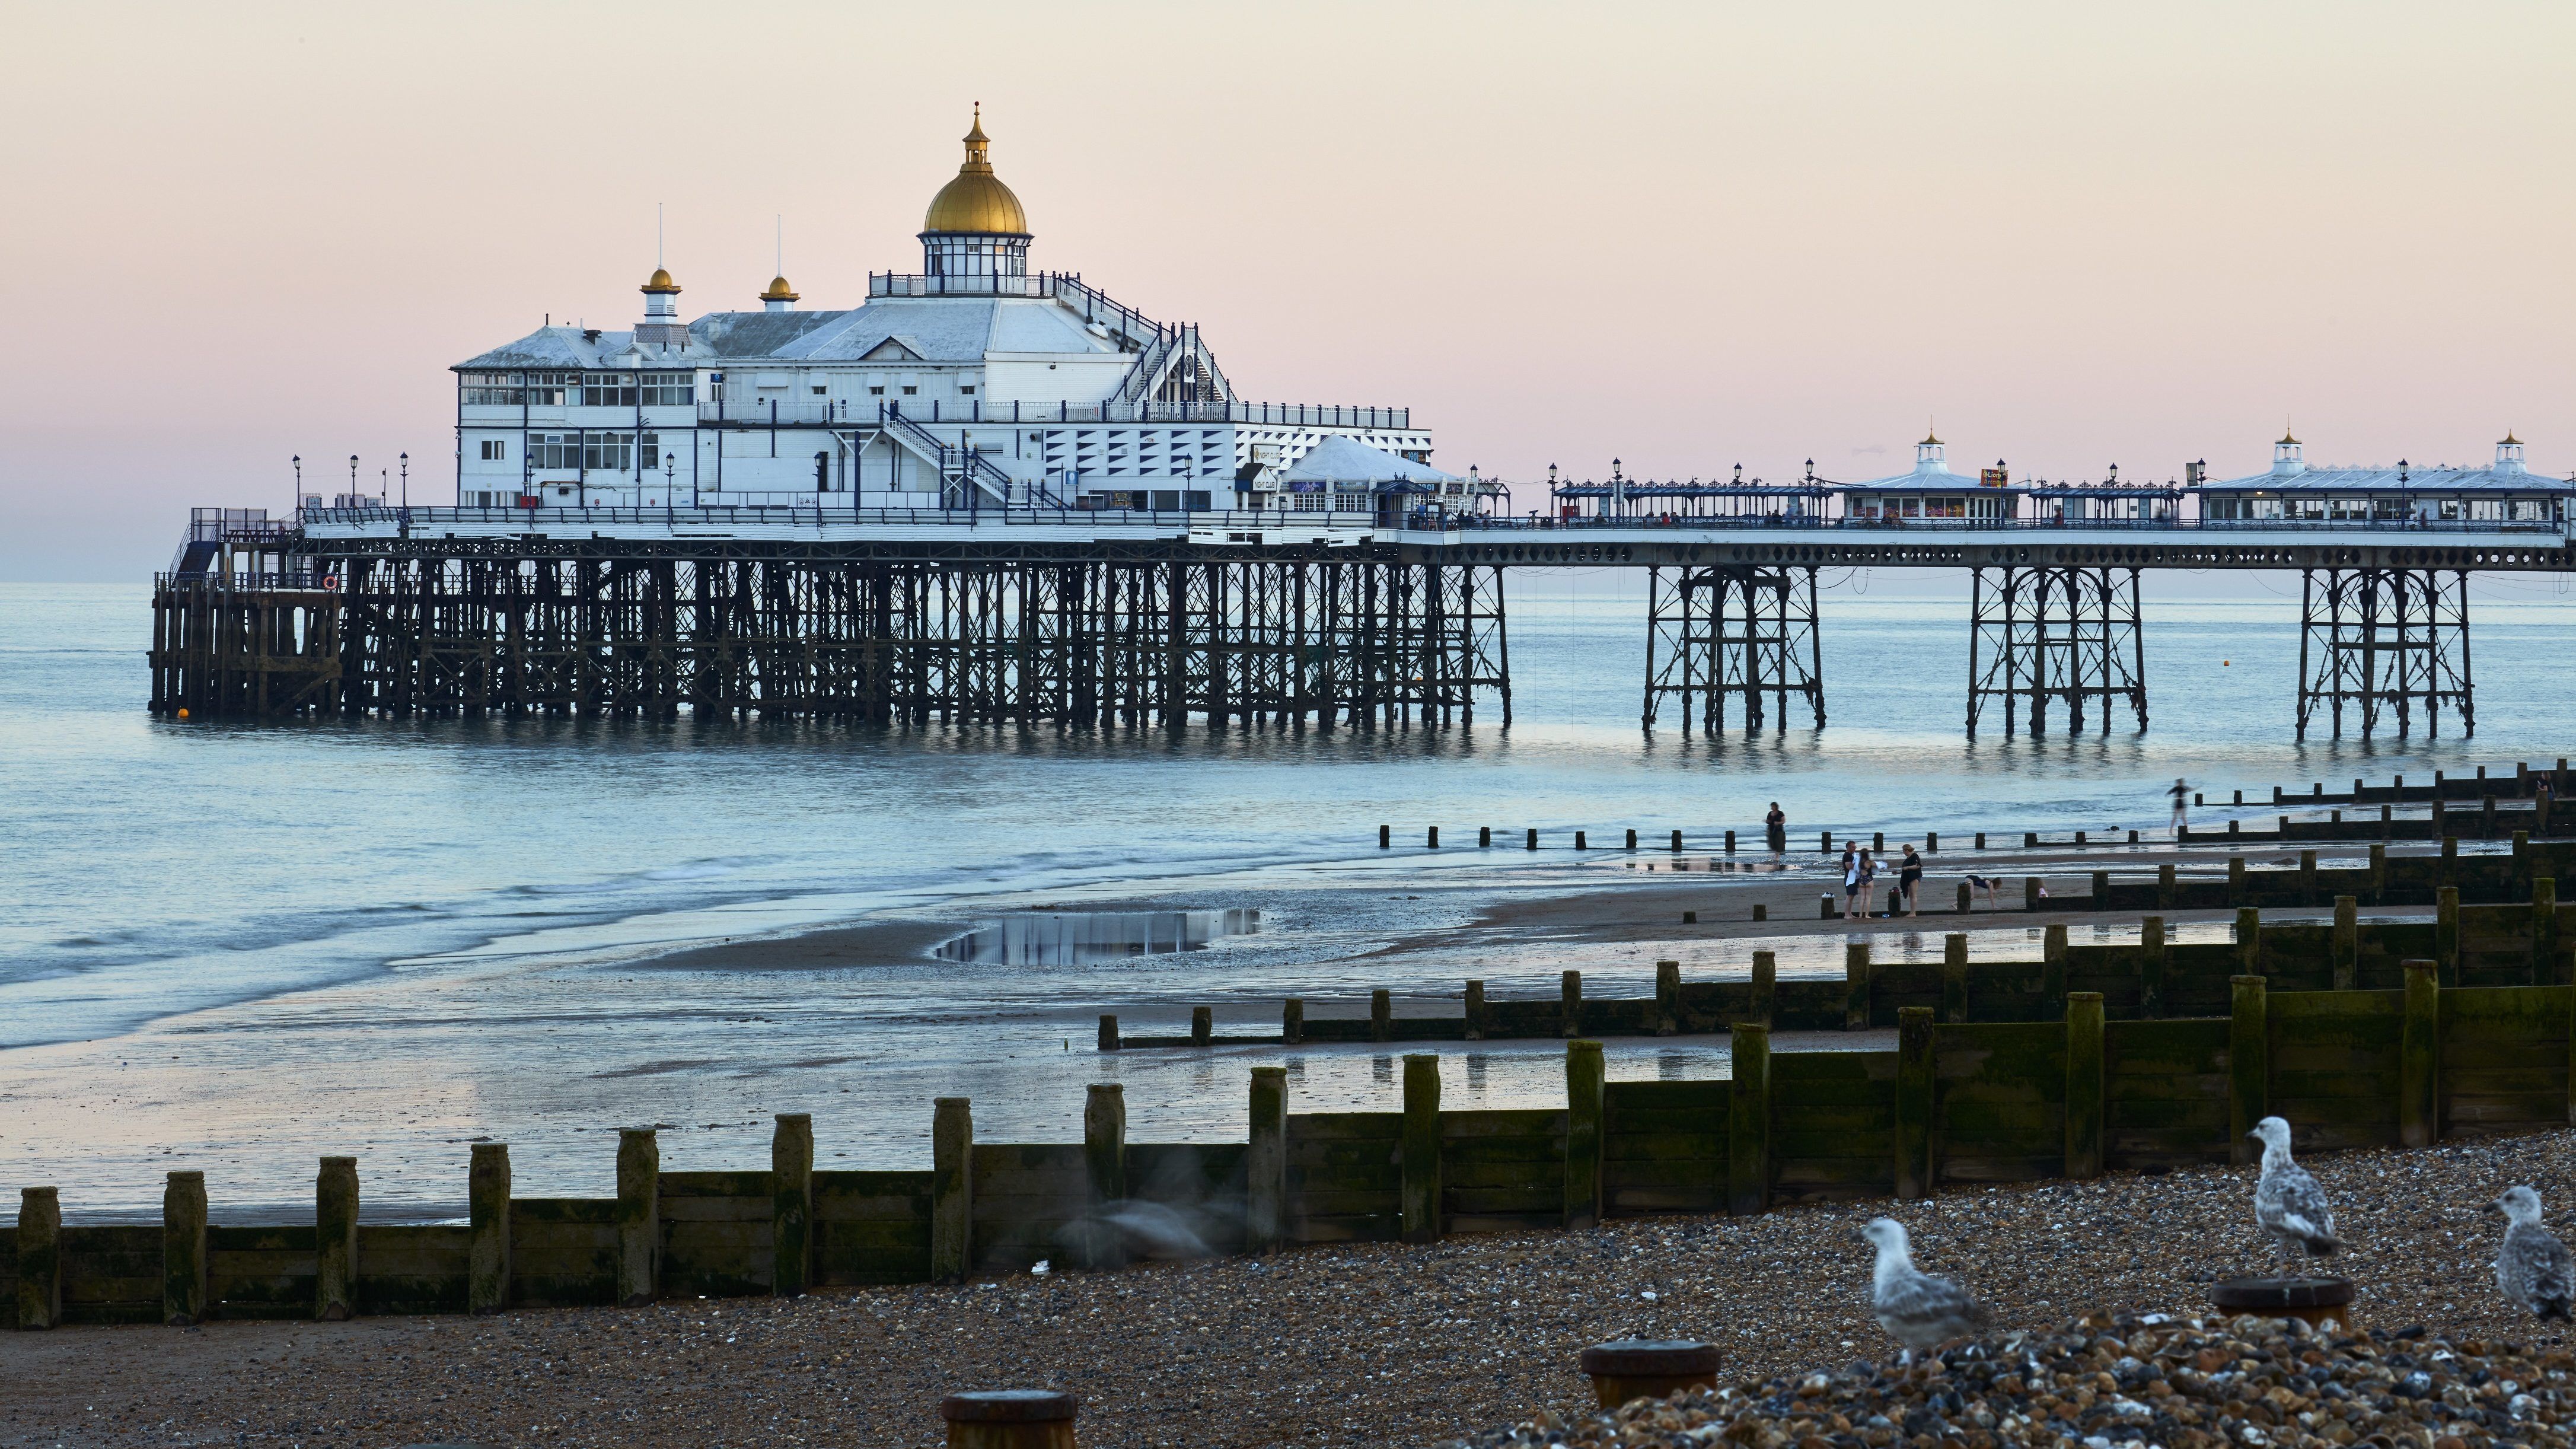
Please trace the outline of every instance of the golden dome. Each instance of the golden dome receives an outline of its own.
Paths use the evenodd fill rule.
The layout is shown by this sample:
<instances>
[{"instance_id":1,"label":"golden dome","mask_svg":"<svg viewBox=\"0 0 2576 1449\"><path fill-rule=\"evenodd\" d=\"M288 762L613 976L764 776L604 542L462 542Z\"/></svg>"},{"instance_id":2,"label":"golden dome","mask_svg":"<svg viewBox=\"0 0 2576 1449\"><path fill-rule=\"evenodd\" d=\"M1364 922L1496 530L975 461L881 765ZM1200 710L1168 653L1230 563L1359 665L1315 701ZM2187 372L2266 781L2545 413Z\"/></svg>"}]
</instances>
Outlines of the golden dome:
<instances>
[{"instance_id":1,"label":"golden dome","mask_svg":"<svg viewBox=\"0 0 2576 1449\"><path fill-rule=\"evenodd\" d=\"M775 276L768 287L760 296L761 301L795 301L799 299L799 294L792 290L787 280L782 276Z\"/></svg>"},{"instance_id":2,"label":"golden dome","mask_svg":"<svg viewBox=\"0 0 2576 1449\"><path fill-rule=\"evenodd\" d=\"M658 268L640 290L648 294L677 294L682 290L667 270Z\"/></svg>"},{"instance_id":3,"label":"golden dome","mask_svg":"<svg viewBox=\"0 0 2576 1449\"><path fill-rule=\"evenodd\" d=\"M974 123L964 139L966 157L957 175L936 194L926 214L923 229L925 233L957 233L1029 235L1026 216L1019 199L994 175L988 156L989 139L981 129L978 103Z\"/></svg>"},{"instance_id":4,"label":"golden dome","mask_svg":"<svg viewBox=\"0 0 2576 1449\"><path fill-rule=\"evenodd\" d=\"M2521 446L2521 442L2510 428L2505 439L2501 440L2499 446Z\"/></svg>"}]
</instances>

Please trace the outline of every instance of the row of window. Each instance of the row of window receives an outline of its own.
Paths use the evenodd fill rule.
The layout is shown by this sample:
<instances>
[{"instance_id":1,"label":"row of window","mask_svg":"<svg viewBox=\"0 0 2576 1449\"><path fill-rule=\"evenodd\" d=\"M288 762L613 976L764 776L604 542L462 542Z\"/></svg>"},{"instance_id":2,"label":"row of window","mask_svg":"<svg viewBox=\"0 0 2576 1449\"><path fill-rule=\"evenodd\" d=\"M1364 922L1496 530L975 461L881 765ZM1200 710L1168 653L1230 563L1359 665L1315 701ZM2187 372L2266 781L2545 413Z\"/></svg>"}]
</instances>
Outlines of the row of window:
<instances>
[{"instance_id":1,"label":"row of window","mask_svg":"<svg viewBox=\"0 0 2576 1449\"><path fill-rule=\"evenodd\" d=\"M694 374L682 372L610 373L547 372L463 374L461 401L467 406L563 406L568 395L584 406L685 406L695 402Z\"/></svg>"},{"instance_id":2,"label":"row of window","mask_svg":"<svg viewBox=\"0 0 2576 1449\"><path fill-rule=\"evenodd\" d=\"M584 433L528 434L526 464L531 470L542 471L579 469L624 472L639 466L645 470L661 468L664 461L658 434ZM507 462L511 459L507 438L478 440L478 459L485 462Z\"/></svg>"}]
</instances>

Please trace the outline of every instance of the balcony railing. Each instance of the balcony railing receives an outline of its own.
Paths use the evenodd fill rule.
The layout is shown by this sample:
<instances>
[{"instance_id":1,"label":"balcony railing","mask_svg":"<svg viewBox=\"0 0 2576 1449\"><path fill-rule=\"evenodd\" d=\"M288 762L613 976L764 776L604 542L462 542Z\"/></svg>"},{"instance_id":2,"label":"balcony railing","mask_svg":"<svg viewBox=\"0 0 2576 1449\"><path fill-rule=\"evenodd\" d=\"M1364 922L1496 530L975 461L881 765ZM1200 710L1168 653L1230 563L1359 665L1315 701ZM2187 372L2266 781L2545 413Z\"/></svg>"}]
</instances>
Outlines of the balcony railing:
<instances>
[{"instance_id":1,"label":"balcony railing","mask_svg":"<svg viewBox=\"0 0 2576 1449\"><path fill-rule=\"evenodd\" d=\"M884 414L896 408L912 422L934 424L1234 423L1261 426L1344 428L1366 431L1410 431L1409 408L1209 401L1191 402L1091 403L921 399L832 400L775 398L698 403L700 422L741 427L882 427Z\"/></svg>"}]
</instances>

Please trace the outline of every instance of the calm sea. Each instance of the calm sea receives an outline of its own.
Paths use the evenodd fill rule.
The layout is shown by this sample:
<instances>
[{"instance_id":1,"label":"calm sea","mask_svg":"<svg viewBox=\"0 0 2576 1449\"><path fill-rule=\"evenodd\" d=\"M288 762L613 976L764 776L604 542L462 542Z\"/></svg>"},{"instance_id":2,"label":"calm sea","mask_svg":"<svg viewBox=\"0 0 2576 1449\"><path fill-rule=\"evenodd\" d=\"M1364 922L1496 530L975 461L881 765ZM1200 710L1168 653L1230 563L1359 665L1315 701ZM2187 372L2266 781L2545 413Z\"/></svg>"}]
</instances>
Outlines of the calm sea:
<instances>
[{"instance_id":1,"label":"calm sea","mask_svg":"<svg viewBox=\"0 0 2576 1449\"><path fill-rule=\"evenodd\" d=\"M1800 831L2160 826L2162 788L2179 775L2210 791L2495 766L2572 754L2564 683L2576 622L2559 580L2502 580L2473 591L2480 720L2476 739L2293 742L2296 577L2149 583L2150 731L2040 740L1964 739L1965 599L1885 574L1844 578L1824 604L1829 728L1714 740L1640 734L1643 580L1605 570L1514 575L1510 632L1517 722L1443 731L908 732L781 724L377 723L182 725L146 715L147 596L138 588L0 584L0 1101L0 1186L59 1180L69 1209L157 1203L157 1170L184 1162L283 1202L310 1182L312 1150L368 1152L372 1201L460 1196L464 1139L584 1142L572 1187L607 1171L599 1128L649 1119L708 1134L708 1153L753 1160L762 1112L811 1109L836 1151L895 1164L920 1155L931 1094L973 1092L980 1125L1063 1136L1089 1075L1127 1073L1132 1112L1174 1134L1236 1131L1241 1063L1115 1061L1080 1052L1094 1010L1185 1013L1189 1001L1264 1002L1318 986L1318 964L1454 917L1460 900L1569 869L1563 852L1380 856L1377 825L1473 841L1473 829L1750 831L1775 797ZM1188 952L1036 967L929 956L857 970L674 973L637 964L659 946L857 920L948 921L1123 896L1216 909L1265 904L1261 930ZM1468 1100L1500 1100L1549 1084L1546 1054L1497 1053L1457 1068ZM1322 1052L1296 1064L1314 1094L1367 1099L1390 1069L1382 1056ZM1646 1047L1623 1070L1696 1071L1700 1059ZM1431 993L1474 971L1447 965L1406 986Z\"/></svg>"}]
</instances>

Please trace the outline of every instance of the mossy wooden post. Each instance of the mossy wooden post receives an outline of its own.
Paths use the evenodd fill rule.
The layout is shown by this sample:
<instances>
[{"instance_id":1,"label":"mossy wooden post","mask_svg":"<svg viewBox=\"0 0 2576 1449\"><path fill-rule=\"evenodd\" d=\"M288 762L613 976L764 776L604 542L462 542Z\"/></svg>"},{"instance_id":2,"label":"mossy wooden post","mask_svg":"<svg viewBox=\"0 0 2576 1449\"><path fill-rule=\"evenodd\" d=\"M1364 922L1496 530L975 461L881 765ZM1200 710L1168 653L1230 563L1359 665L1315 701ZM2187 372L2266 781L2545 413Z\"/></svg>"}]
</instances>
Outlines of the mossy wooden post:
<instances>
[{"instance_id":1,"label":"mossy wooden post","mask_svg":"<svg viewBox=\"0 0 2576 1449\"><path fill-rule=\"evenodd\" d=\"M1276 1250L1285 1238L1286 1192L1285 1105L1287 1091L1285 1066L1264 1066L1251 1068L1249 1137L1246 1158L1246 1250L1252 1253Z\"/></svg>"},{"instance_id":2,"label":"mossy wooden post","mask_svg":"<svg viewBox=\"0 0 2576 1449\"><path fill-rule=\"evenodd\" d=\"M2440 981L2437 962L2411 959L2404 962L2405 980L2404 1015L2401 1039L2399 1125L2401 1144L2412 1149L2429 1146L2438 1138L2440 1129L2438 1094Z\"/></svg>"},{"instance_id":3,"label":"mossy wooden post","mask_svg":"<svg viewBox=\"0 0 2576 1449\"><path fill-rule=\"evenodd\" d=\"M2315 849L2306 849L2299 852L2298 860L2299 882L2299 900L2302 905L2313 905L2319 892L2316 882L2317 856Z\"/></svg>"},{"instance_id":4,"label":"mossy wooden post","mask_svg":"<svg viewBox=\"0 0 2576 1449\"><path fill-rule=\"evenodd\" d=\"M2066 973L2068 950L2068 938L2065 923L2048 924L2043 931L2042 999L2048 1009L2057 1009L2062 1002L2066 992Z\"/></svg>"},{"instance_id":5,"label":"mossy wooden post","mask_svg":"<svg viewBox=\"0 0 2576 1449\"><path fill-rule=\"evenodd\" d=\"M1846 946L1846 994L1843 1026L1847 1030L1867 1030L1871 1024L1872 996L1872 974L1869 944L1865 942L1848 942Z\"/></svg>"},{"instance_id":6,"label":"mossy wooden post","mask_svg":"<svg viewBox=\"0 0 2576 1449\"><path fill-rule=\"evenodd\" d=\"M1676 1035L1679 1029L1680 1005L1680 964L1676 959L1655 962L1656 974L1655 980L1656 1000L1654 1029L1657 1036Z\"/></svg>"},{"instance_id":7,"label":"mossy wooden post","mask_svg":"<svg viewBox=\"0 0 2576 1449\"><path fill-rule=\"evenodd\" d=\"M1731 1082L1729 1105L1728 1213L1735 1215L1757 1215L1767 1210L1769 1177L1770 1091L1769 1028L1755 1023L1737 1023L1731 1028Z\"/></svg>"},{"instance_id":8,"label":"mossy wooden post","mask_svg":"<svg viewBox=\"0 0 2576 1449\"><path fill-rule=\"evenodd\" d=\"M2440 986L2454 986L2458 985L2459 919L2460 898L2458 887L2445 884L2437 891L2435 933L2435 962Z\"/></svg>"},{"instance_id":9,"label":"mossy wooden post","mask_svg":"<svg viewBox=\"0 0 2576 1449\"><path fill-rule=\"evenodd\" d=\"M1898 1049L1894 1133L1896 1193L1900 1199L1919 1199L1929 1195L1933 1178L1931 1154L1934 1105L1934 1024L1930 1007L1903 1007L1898 1010Z\"/></svg>"},{"instance_id":10,"label":"mossy wooden post","mask_svg":"<svg viewBox=\"0 0 2576 1449\"><path fill-rule=\"evenodd\" d=\"M1568 969L1561 974L1560 1035L1568 1040L1580 1036L1582 1027L1582 981L1580 971Z\"/></svg>"},{"instance_id":11,"label":"mossy wooden post","mask_svg":"<svg viewBox=\"0 0 2576 1449\"><path fill-rule=\"evenodd\" d=\"M933 1282L962 1283L972 1266L972 1171L973 1133L970 1099L961 1097L934 1098L932 1205L930 1272Z\"/></svg>"},{"instance_id":12,"label":"mossy wooden post","mask_svg":"<svg viewBox=\"0 0 2576 1449\"><path fill-rule=\"evenodd\" d=\"M2268 1060L2267 979L2260 974L2232 975L2229 1047L2229 1155L2232 1163L2245 1164L2259 1160L2260 1146L2246 1134L2268 1113Z\"/></svg>"},{"instance_id":13,"label":"mossy wooden post","mask_svg":"<svg viewBox=\"0 0 2576 1449\"><path fill-rule=\"evenodd\" d=\"M1106 1210L1129 1197L1126 1169L1126 1119L1122 1083L1089 1083L1083 1116L1083 1155L1089 1216L1080 1254L1086 1267L1101 1269L1119 1266L1125 1260L1116 1232L1105 1221Z\"/></svg>"},{"instance_id":14,"label":"mossy wooden post","mask_svg":"<svg viewBox=\"0 0 2576 1449\"><path fill-rule=\"evenodd\" d=\"M202 1171L174 1171L167 1173L163 1209L163 1323L182 1328L196 1324L206 1316L208 1304L207 1237L208 1203Z\"/></svg>"},{"instance_id":15,"label":"mossy wooden post","mask_svg":"<svg viewBox=\"0 0 2576 1449\"><path fill-rule=\"evenodd\" d=\"M801 1113L775 1114L772 1149L773 1218L773 1262L772 1293L777 1296L800 1296L810 1285L813 1238L813 1206L812 1183L814 1147L810 1115Z\"/></svg>"},{"instance_id":16,"label":"mossy wooden post","mask_svg":"<svg viewBox=\"0 0 2576 1449\"><path fill-rule=\"evenodd\" d=\"M2238 974L2262 975L2261 929L2260 909L2246 905L2236 910L2234 943Z\"/></svg>"},{"instance_id":17,"label":"mossy wooden post","mask_svg":"<svg viewBox=\"0 0 2576 1449\"><path fill-rule=\"evenodd\" d=\"M1966 881L1960 881L1956 887L1955 904L1955 915L1970 915L1973 910L1972 887Z\"/></svg>"},{"instance_id":18,"label":"mossy wooden post","mask_svg":"<svg viewBox=\"0 0 2576 1449\"><path fill-rule=\"evenodd\" d=\"M1776 1008L1777 978L1776 952L1769 950L1758 950L1753 953L1750 1009L1748 1015L1749 1021L1767 1028L1772 1025Z\"/></svg>"},{"instance_id":19,"label":"mossy wooden post","mask_svg":"<svg viewBox=\"0 0 2576 1449\"><path fill-rule=\"evenodd\" d=\"M1484 983L1480 980L1472 980L1466 983L1464 1002L1464 1034L1466 1040L1481 1040L1485 1037L1487 1022Z\"/></svg>"},{"instance_id":20,"label":"mossy wooden post","mask_svg":"<svg viewBox=\"0 0 2576 1449\"><path fill-rule=\"evenodd\" d=\"M2537 876L2531 882L2531 985L2554 984L2559 953L2559 934L2557 926L2557 903L2554 877Z\"/></svg>"},{"instance_id":21,"label":"mossy wooden post","mask_svg":"<svg viewBox=\"0 0 2576 1449\"><path fill-rule=\"evenodd\" d=\"M16 1236L16 1264L17 1282L16 1327L26 1330L51 1329L61 1322L61 1221L58 1191L54 1186L23 1187Z\"/></svg>"},{"instance_id":22,"label":"mossy wooden post","mask_svg":"<svg viewBox=\"0 0 2576 1449\"><path fill-rule=\"evenodd\" d=\"M620 1130L616 1166L617 1206L617 1303L627 1307L647 1306L658 1298L660 1252L658 1135L654 1128L633 1128Z\"/></svg>"},{"instance_id":23,"label":"mossy wooden post","mask_svg":"<svg viewBox=\"0 0 2576 1449\"><path fill-rule=\"evenodd\" d=\"M1097 1050L1104 1053L1115 1053L1123 1048L1116 1015L1103 1013L1099 1016L1097 1029L1096 1044Z\"/></svg>"},{"instance_id":24,"label":"mossy wooden post","mask_svg":"<svg viewBox=\"0 0 2576 1449\"><path fill-rule=\"evenodd\" d=\"M2166 923L2162 916L2147 916L2141 921L2141 951L2139 979L2141 1015L2149 1019L2165 1016L2165 983L2167 956Z\"/></svg>"},{"instance_id":25,"label":"mossy wooden post","mask_svg":"<svg viewBox=\"0 0 2576 1449\"><path fill-rule=\"evenodd\" d=\"M1940 1019L1947 1024L1963 1024L1969 1020L1969 989L1968 936L1964 933L1947 933L1944 938L1944 956L1942 969Z\"/></svg>"},{"instance_id":26,"label":"mossy wooden post","mask_svg":"<svg viewBox=\"0 0 2576 1449\"><path fill-rule=\"evenodd\" d=\"M2035 912L2041 909L2041 892L2043 883L2041 878L2036 876L2025 877L2023 908L2026 912Z\"/></svg>"},{"instance_id":27,"label":"mossy wooden post","mask_svg":"<svg viewBox=\"0 0 2576 1449\"><path fill-rule=\"evenodd\" d=\"M2110 879L2108 871L2094 871L2091 876L2091 891L2092 909L2098 912L2109 910L2109 897Z\"/></svg>"},{"instance_id":28,"label":"mossy wooden post","mask_svg":"<svg viewBox=\"0 0 2576 1449\"><path fill-rule=\"evenodd\" d=\"M2332 986L2335 991L2354 990L2357 974L2357 898L2349 895L2335 897L2332 933Z\"/></svg>"},{"instance_id":29,"label":"mossy wooden post","mask_svg":"<svg viewBox=\"0 0 2576 1449\"><path fill-rule=\"evenodd\" d=\"M1393 1030L1392 1025L1391 991L1387 989L1376 989L1371 992L1370 1040L1374 1042L1386 1042L1392 1039Z\"/></svg>"},{"instance_id":30,"label":"mossy wooden post","mask_svg":"<svg viewBox=\"0 0 2576 1449\"><path fill-rule=\"evenodd\" d=\"M329 1156L321 1158L316 1183L316 1262L314 1316L322 1321L344 1321L355 1314L356 1298L359 1185L355 1157Z\"/></svg>"},{"instance_id":31,"label":"mossy wooden post","mask_svg":"<svg viewBox=\"0 0 2576 1449\"><path fill-rule=\"evenodd\" d=\"M1441 1234L1442 1171L1439 1056L1427 1053L1407 1053L1403 1063L1403 1109L1400 1148L1400 1185L1401 1231L1404 1242L1420 1244L1438 1241Z\"/></svg>"},{"instance_id":32,"label":"mossy wooden post","mask_svg":"<svg viewBox=\"0 0 2576 1449\"><path fill-rule=\"evenodd\" d=\"M2104 1158L2104 1006L2101 992L2069 992L2065 1007L2064 1170L2069 1179L2088 1180L2100 1176Z\"/></svg>"},{"instance_id":33,"label":"mossy wooden post","mask_svg":"<svg viewBox=\"0 0 2576 1449\"><path fill-rule=\"evenodd\" d=\"M1578 1039L1567 1043L1565 1065L1568 1110L1563 1203L1564 1226L1570 1230L1589 1229L1599 1223L1605 1069L1602 1047L1598 1041Z\"/></svg>"},{"instance_id":34,"label":"mossy wooden post","mask_svg":"<svg viewBox=\"0 0 2576 1449\"><path fill-rule=\"evenodd\" d=\"M2524 885L2532 875L2532 856L2529 849L2530 835L2528 831L2512 831L2511 853L2513 877L2517 886Z\"/></svg>"},{"instance_id":35,"label":"mossy wooden post","mask_svg":"<svg viewBox=\"0 0 2576 1449\"><path fill-rule=\"evenodd\" d=\"M1290 998L1283 1001L1282 1040L1292 1044L1303 1043L1304 1005L1302 999Z\"/></svg>"},{"instance_id":36,"label":"mossy wooden post","mask_svg":"<svg viewBox=\"0 0 2576 1449\"><path fill-rule=\"evenodd\" d=\"M511 1218L512 1172L506 1143L477 1143L471 1147L469 1174L469 1250L468 1305L471 1313L486 1314L504 1311L509 1304L511 1280Z\"/></svg>"},{"instance_id":37,"label":"mossy wooden post","mask_svg":"<svg viewBox=\"0 0 2576 1449\"><path fill-rule=\"evenodd\" d=\"M2456 836L2442 835L2437 883L2442 886L2451 886L2457 881L2458 840Z\"/></svg>"},{"instance_id":38,"label":"mossy wooden post","mask_svg":"<svg viewBox=\"0 0 2576 1449\"><path fill-rule=\"evenodd\" d=\"M1211 1043L1213 1031L1212 1008L1205 1006L1193 1007L1190 1032L1191 1044L1196 1047L1205 1047Z\"/></svg>"},{"instance_id":39,"label":"mossy wooden post","mask_svg":"<svg viewBox=\"0 0 2576 1449\"><path fill-rule=\"evenodd\" d=\"M2174 862L2159 863L2158 869L2156 902L2159 910L2173 910L2177 902L2177 872Z\"/></svg>"},{"instance_id":40,"label":"mossy wooden post","mask_svg":"<svg viewBox=\"0 0 2576 1449\"><path fill-rule=\"evenodd\" d=\"M2387 876L2386 849L2385 843L2372 843L2369 848L2369 866L2371 903L2375 905L2386 905Z\"/></svg>"},{"instance_id":41,"label":"mossy wooden post","mask_svg":"<svg viewBox=\"0 0 2576 1449\"><path fill-rule=\"evenodd\" d=\"M2230 855L2227 866L2227 903L2232 906L2244 906L2247 888L2246 867L2242 857Z\"/></svg>"}]
</instances>

